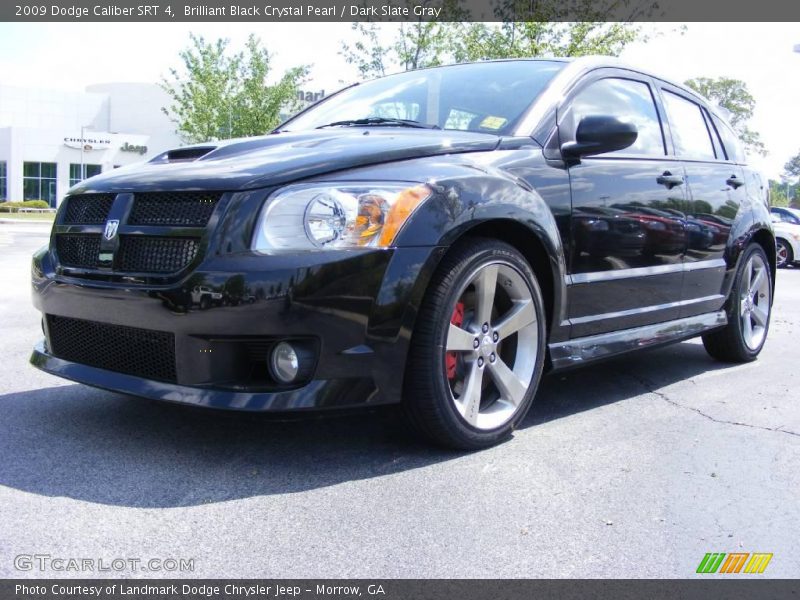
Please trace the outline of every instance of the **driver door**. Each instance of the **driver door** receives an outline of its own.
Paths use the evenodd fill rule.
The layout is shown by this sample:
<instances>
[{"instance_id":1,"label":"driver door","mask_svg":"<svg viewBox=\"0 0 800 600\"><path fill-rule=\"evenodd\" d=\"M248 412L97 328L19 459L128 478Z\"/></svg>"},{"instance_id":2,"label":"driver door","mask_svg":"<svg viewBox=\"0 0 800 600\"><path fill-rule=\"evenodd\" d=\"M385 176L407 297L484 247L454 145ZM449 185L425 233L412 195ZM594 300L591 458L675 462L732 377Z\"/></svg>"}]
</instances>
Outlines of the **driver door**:
<instances>
[{"instance_id":1,"label":"driver door","mask_svg":"<svg viewBox=\"0 0 800 600\"><path fill-rule=\"evenodd\" d=\"M591 74L574 89L559 111L559 143L574 141L577 125L584 116L607 115L635 123L638 133L634 144L622 150L583 158L569 165L572 209L571 239L572 253L569 283L569 315L572 337L581 337L675 319L679 316L683 274L682 265L687 240L685 219L679 211L685 200L685 176L682 164L669 154L659 104L650 78L628 70L602 69Z\"/></svg>"}]
</instances>

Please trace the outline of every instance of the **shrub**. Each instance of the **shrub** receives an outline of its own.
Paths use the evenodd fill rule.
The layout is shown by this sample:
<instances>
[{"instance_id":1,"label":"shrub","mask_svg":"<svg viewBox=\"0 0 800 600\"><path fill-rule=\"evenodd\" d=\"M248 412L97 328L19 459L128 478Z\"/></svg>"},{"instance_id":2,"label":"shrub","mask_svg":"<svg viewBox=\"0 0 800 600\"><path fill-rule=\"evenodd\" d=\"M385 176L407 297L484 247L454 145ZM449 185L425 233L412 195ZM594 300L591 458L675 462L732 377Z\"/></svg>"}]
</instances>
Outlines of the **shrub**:
<instances>
[{"instance_id":1,"label":"shrub","mask_svg":"<svg viewBox=\"0 0 800 600\"><path fill-rule=\"evenodd\" d=\"M15 201L0 202L0 212L11 212L15 209L24 208L50 208L49 203L42 200L29 200L21 202Z\"/></svg>"}]
</instances>

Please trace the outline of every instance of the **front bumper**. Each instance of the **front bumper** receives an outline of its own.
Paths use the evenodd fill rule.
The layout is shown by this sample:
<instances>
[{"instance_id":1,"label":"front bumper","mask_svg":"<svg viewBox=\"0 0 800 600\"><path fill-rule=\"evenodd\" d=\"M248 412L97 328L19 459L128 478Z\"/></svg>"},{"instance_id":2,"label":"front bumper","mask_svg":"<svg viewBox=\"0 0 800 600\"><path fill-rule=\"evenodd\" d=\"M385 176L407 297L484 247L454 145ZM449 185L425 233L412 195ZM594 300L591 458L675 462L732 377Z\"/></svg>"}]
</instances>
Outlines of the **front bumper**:
<instances>
[{"instance_id":1,"label":"front bumper","mask_svg":"<svg viewBox=\"0 0 800 600\"><path fill-rule=\"evenodd\" d=\"M196 271L171 285L151 286L69 278L55 273L51 253L45 249L33 257L33 300L44 316L46 339L35 347L30 363L52 374L100 388L156 399L208 407L256 411L285 411L399 403L409 341L418 306L428 280L443 251L429 247L386 250L301 253L270 256L253 253L234 254L206 260ZM48 324L53 317L171 334L174 338L174 377L154 379L127 372L124 364L118 369L101 368L102 356L97 362L69 360L52 340ZM294 385L281 385L268 378L266 361L254 357L251 348L265 348L284 339L308 341L315 350L314 370L306 380Z\"/></svg>"}]
</instances>

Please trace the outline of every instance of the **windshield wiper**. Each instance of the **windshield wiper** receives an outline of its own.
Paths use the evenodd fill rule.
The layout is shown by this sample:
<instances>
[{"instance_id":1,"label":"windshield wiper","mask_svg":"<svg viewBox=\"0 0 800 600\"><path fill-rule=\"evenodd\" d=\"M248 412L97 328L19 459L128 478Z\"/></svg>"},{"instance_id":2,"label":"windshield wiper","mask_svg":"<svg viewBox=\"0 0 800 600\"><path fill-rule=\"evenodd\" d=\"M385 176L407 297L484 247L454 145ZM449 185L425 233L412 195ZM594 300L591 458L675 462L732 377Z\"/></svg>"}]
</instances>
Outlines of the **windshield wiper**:
<instances>
[{"instance_id":1,"label":"windshield wiper","mask_svg":"<svg viewBox=\"0 0 800 600\"><path fill-rule=\"evenodd\" d=\"M367 117L367 118L344 120L330 123L317 127L317 129L338 126L369 126L378 125L395 126L430 129L440 129L439 125L434 125L408 119L401 119L377 117Z\"/></svg>"}]
</instances>

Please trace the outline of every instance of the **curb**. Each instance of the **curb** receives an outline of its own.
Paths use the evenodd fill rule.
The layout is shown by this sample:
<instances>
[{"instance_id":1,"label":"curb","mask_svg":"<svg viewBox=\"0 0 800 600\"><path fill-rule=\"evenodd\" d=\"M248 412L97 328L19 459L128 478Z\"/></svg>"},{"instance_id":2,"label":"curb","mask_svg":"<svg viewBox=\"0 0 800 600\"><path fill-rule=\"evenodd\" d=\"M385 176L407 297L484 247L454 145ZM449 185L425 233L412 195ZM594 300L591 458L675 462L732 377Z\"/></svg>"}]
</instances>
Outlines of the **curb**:
<instances>
[{"instance_id":1,"label":"curb","mask_svg":"<svg viewBox=\"0 0 800 600\"><path fill-rule=\"evenodd\" d=\"M42 220L26 220L6 219L0 218L0 224L43 224L52 225L54 221Z\"/></svg>"}]
</instances>

